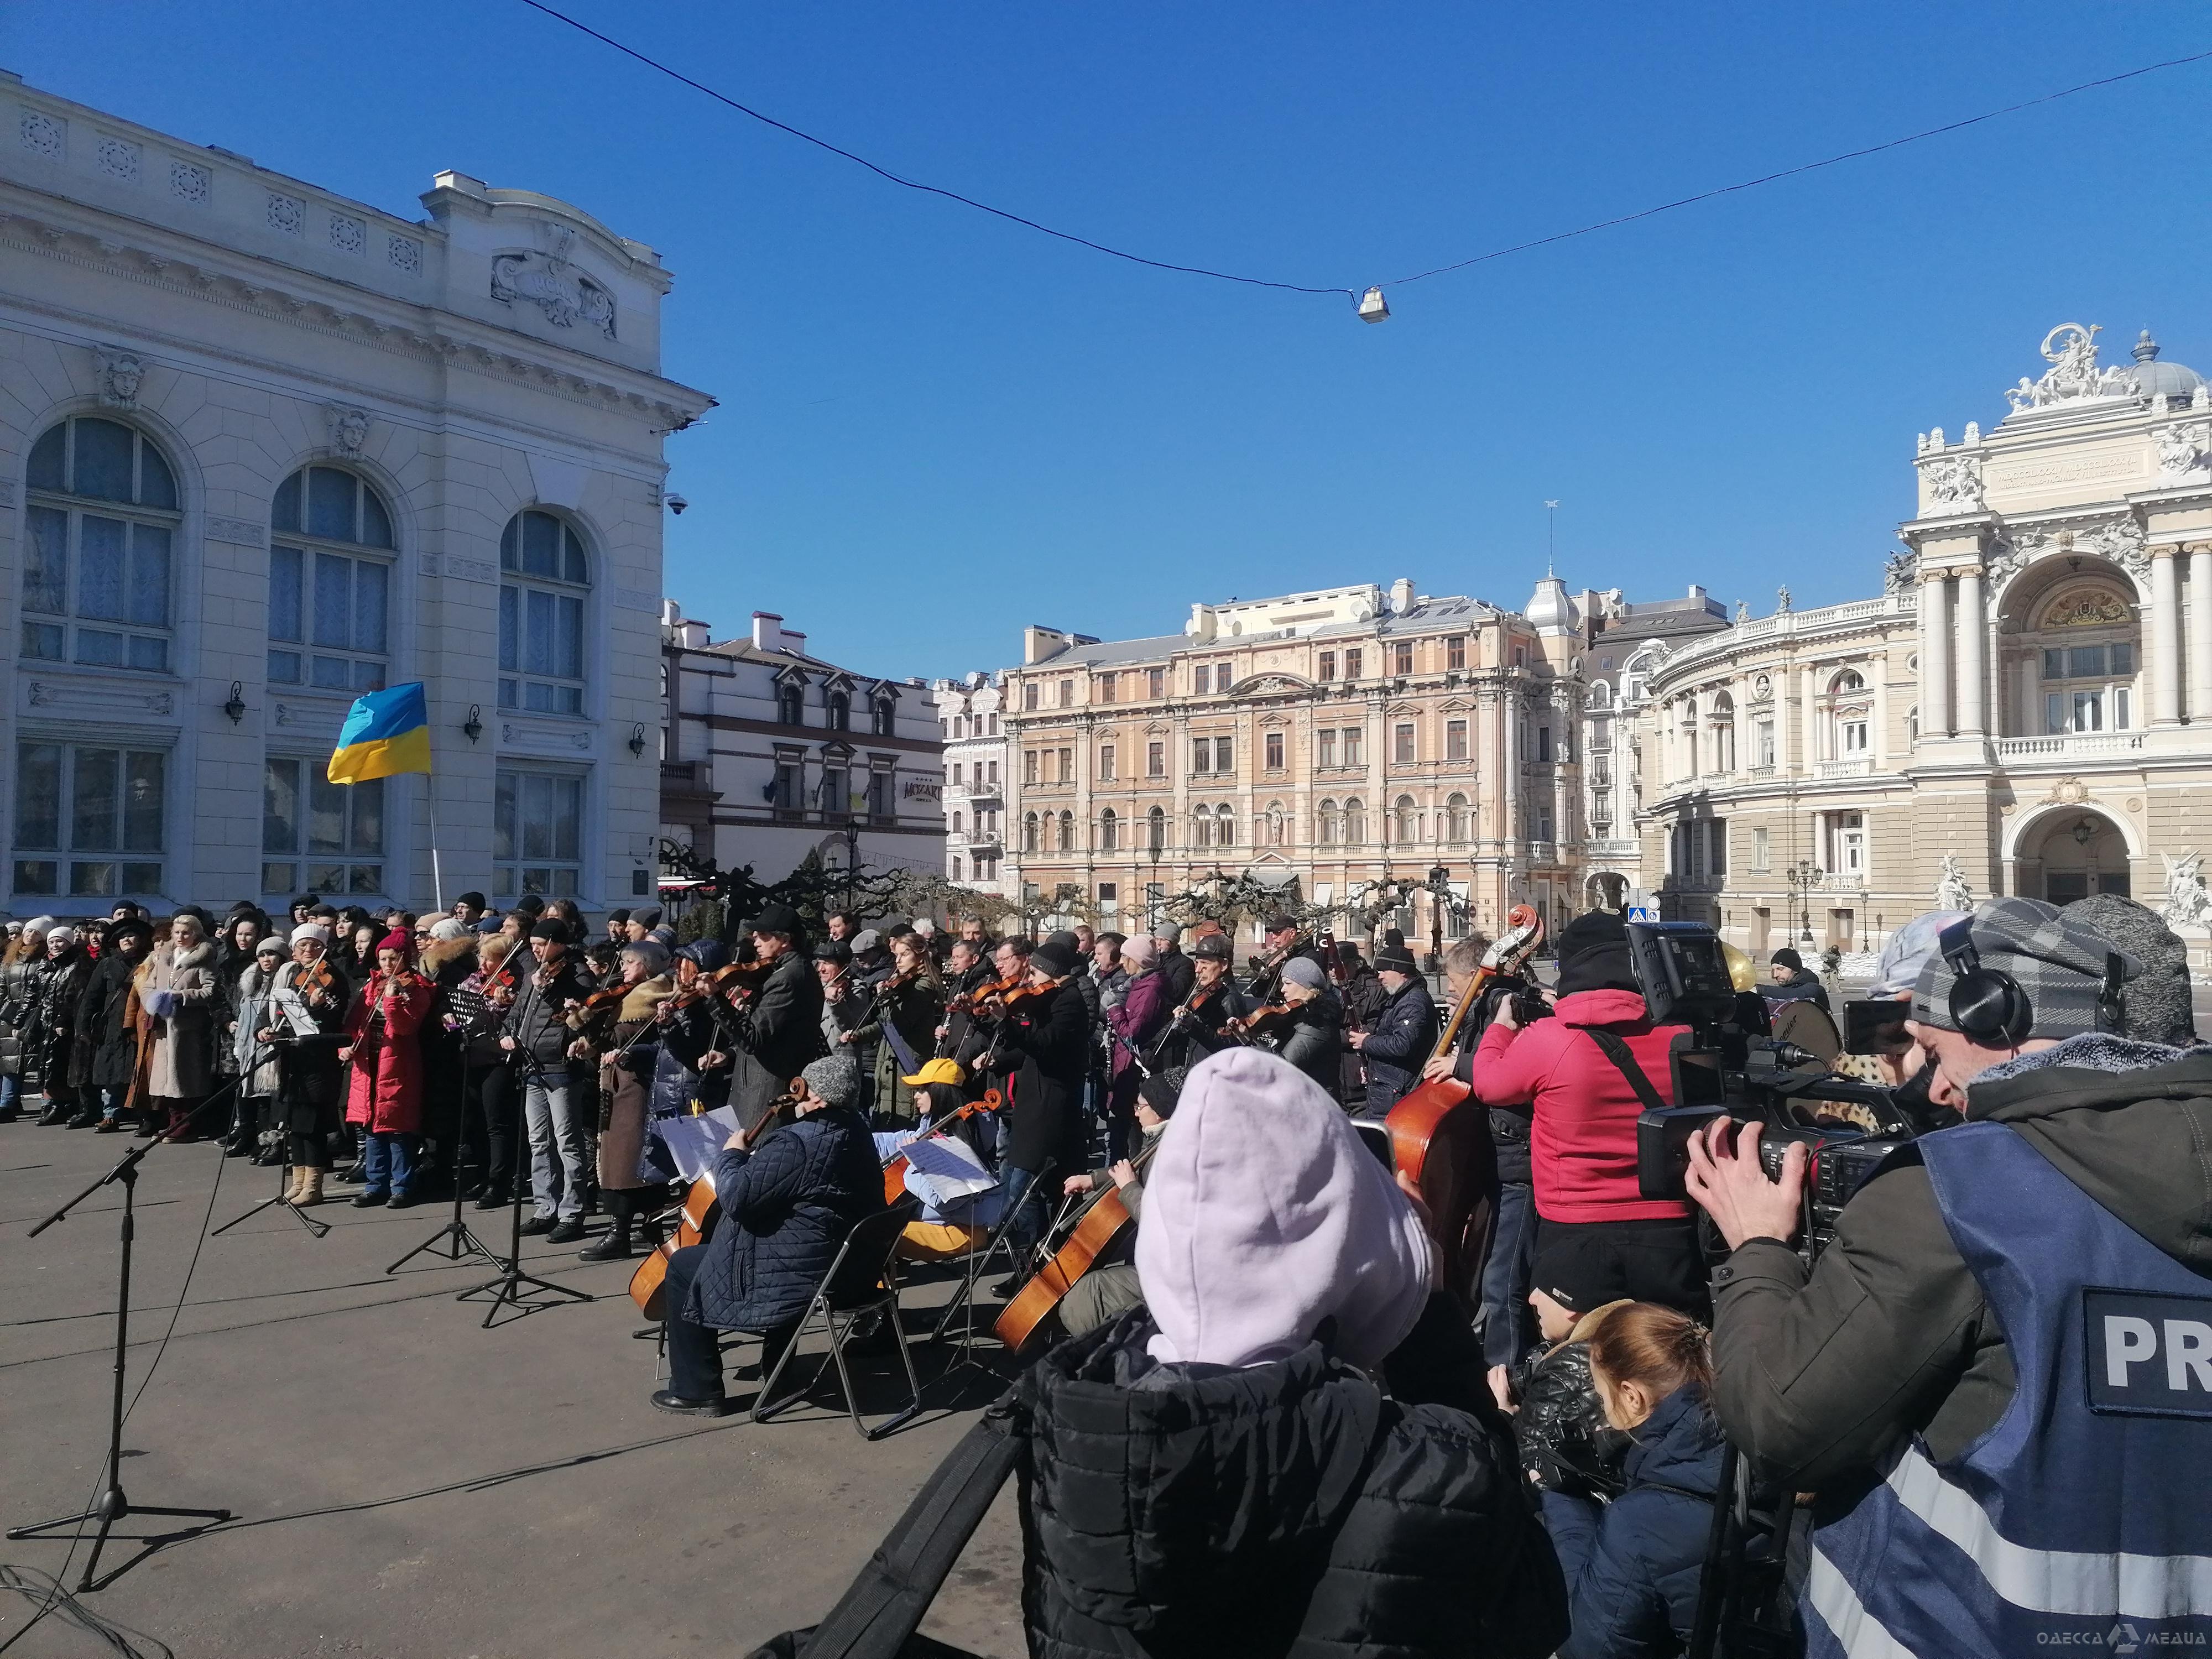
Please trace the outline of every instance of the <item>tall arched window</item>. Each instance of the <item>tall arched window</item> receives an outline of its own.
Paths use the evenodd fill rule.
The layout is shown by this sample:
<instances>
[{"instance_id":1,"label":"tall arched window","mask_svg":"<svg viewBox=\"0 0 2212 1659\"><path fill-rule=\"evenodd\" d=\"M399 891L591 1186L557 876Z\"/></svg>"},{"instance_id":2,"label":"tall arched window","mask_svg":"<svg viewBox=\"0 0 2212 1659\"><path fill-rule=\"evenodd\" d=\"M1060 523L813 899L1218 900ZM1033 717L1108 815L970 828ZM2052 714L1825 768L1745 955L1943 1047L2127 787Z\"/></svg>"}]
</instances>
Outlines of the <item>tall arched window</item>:
<instances>
[{"instance_id":1,"label":"tall arched window","mask_svg":"<svg viewBox=\"0 0 2212 1659\"><path fill-rule=\"evenodd\" d=\"M1415 801L1410 795L1401 795L1395 803L1394 839L1401 844L1416 844L1419 841L1420 818Z\"/></svg>"},{"instance_id":2,"label":"tall arched window","mask_svg":"<svg viewBox=\"0 0 2212 1659\"><path fill-rule=\"evenodd\" d=\"M1039 817L1034 811L1025 814L1023 823L1023 850L1026 853L1035 853L1040 850L1039 842Z\"/></svg>"},{"instance_id":3,"label":"tall arched window","mask_svg":"<svg viewBox=\"0 0 2212 1659\"><path fill-rule=\"evenodd\" d=\"M350 472L319 465L289 476L275 494L271 515L267 676L270 683L356 692L383 688L387 678L393 537L391 516L375 489Z\"/></svg>"},{"instance_id":4,"label":"tall arched window","mask_svg":"<svg viewBox=\"0 0 2212 1659\"><path fill-rule=\"evenodd\" d=\"M1335 844L1338 839L1339 820L1336 803L1331 799L1323 799L1316 808L1316 836L1317 843L1324 846Z\"/></svg>"},{"instance_id":5,"label":"tall arched window","mask_svg":"<svg viewBox=\"0 0 2212 1659\"><path fill-rule=\"evenodd\" d=\"M588 564L581 539L568 524L547 513L527 509L511 519L501 539L500 707L576 715L584 713L584 611L589 586Z\"/></svg>"},{"instance_id":6,"label":"tall arched window","mask_svg":"<svg viewBox=\"0 0 2212 1659\"><path fill-rule=\"evenodd\" d=\"M1733 774L1736 769L1735 712L1732 696L1723 690L1713 697L1709 715L1710 746L1713 771L1723 775Z\"/></svg>"},{"instance_id":7,"label":"tall arched window","mask_svg":"<svg viewBox=\"0 0 2212 1659\"><path fill-rule=\"evenodd\" d=\"M1358 797L1346 800L1344 810L1344 840L1348 845L1363 845L1366 839L1364 803Z\"/></svg>"},{"instance_id":8,"label":"tall arched window","mask_svg":"<svg viewBox=\"0 0 2212 1659\"><path fill-rule=\"evenodd\" d=\"M877 736L895 736L896 701L888 696L880 696L872 701L872 733Z\"/></svg>"},{"instance_id":9,"label":"tall arched window","mask_svg":"<svg viewBox=\"0 0 2212 1659\"><path fill-rule=\"evenodd\" d=\"M1232 847L1237 844L1236 813L1231 805L1224 803L1218 806L1215 816L1216 835L1216 845L1224 848Z\"/></svg>"},{"instance_id":10,"label":"tall arched window","mask_svg":"<svg viewBox=\"0 0 2212 1659\"><path fill-rule=\"evenodd\" d=\"M829 730L839 732L850 731L850 699L848 695L842 690L825 692L826 724Z\"/></svg>"},{"instance_id":11,"label":"tall arched window","mask_svg":"<svg viewBox=\"0 0 2212 1659\"><path fill-rule=\"evenodd\" d=\"M1070 853L1076 851L1073 816L1071 811L1064 811L1059 815L1056 851Z\"/></svg>"},{"instance_id":12,"label":"tall arched window","mask_svg":"<svg viewBox=\"0 0 2212 1659\"><path fill-rule=\"evenodd\" d=\"M1468 837L1468 801L1463 793L1455 792L1448 797L1444 808L1446 839L1452 844L1464 844Z\"/></svg>"},{"instance_id":13,"label":"tall arched window","mask_svg":"<svg viewBox=\"0 0 2212 1659\"><path fill-rule=\"evenodd\" d=\"M1212 815L1210 807L1201 805L1194 809L1192 844L1194 848L1204 848L1212 846Z\"/></svg>"},{"instance_id":14,"label":"tall arched window","mask_svg":"<svg viewBox=\"0 0 2212 1659\"><path fill-rule=\"evenodd\" d=\"M798 684L787 684L778 687L776 696L779 724L790 726L804 726L803 694L801 688Z\"/></svg>"},{"instance_id":15,"label":"tall arched window","mask_svg":"<svg viewBox=\"0 0 2212 1659\"><path fill-rule=\"evenodd\" d=\"M1115 811L1110 807L1103 811L1101 817L1099 844L1102 851L1113 851L1118 848L1119 822Z\"/></svg>"},{"instance_id":16,"label":"tall arched window","mask_svg":"<svg viewBox=\"0 0 2212 1659\"><path fill-rule=\"evenodd\" d=\"M21 600L22 657L160 672L170 670L173 542L179 523L178 488L173 471L152 442L128 426L104 418L82 416L51 427L31 449L27 475L29 495Z\"/></svg>"},{"instance_id":17,"label":"tall arched window","mask_svg":"<svg viewBox=\"0 0 2212 1659\"><path fill-rule=\"evenodd\" d=\"M1155 805L1147 813L1147 846L1152 850L1164 850L1166 846L1166 813L1164 808Z\"/></svg>"}]
</instances>

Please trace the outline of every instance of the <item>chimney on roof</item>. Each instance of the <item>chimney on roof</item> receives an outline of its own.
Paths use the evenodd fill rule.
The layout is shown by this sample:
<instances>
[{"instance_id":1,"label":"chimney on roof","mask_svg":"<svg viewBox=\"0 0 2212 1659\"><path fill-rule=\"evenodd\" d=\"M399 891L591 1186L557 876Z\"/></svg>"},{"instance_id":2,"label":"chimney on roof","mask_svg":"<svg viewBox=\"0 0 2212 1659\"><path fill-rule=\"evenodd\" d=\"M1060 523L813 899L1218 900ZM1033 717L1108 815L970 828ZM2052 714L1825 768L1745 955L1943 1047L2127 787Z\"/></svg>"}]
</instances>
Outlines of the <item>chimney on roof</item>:
<instances>
[{"instance_id":1,"label":"chimney on roof","mask_svg":"<svg viewBox=\"0 0 2212 1659\"><path fill-rule=\"evenodd\" d=\"M788 637L784 630L782 616L757 611L752 616L751 637L755 648L768 651L779 651L787 648Z\"/></svg>"},{"instance_id":2,"label":"chimney on roof","mask_svg":"<svg viewBox=\"0 0 2212 1659\"><path fill-rule=\"evenodd\" d=\"M1064 631L1031 623L1024 631L1024 664L1030 665L1046 660L1067 648L1071 636Z\"/></svg>"},{"instance_id":3,"label":"chimney on roof","mask_svg":"<svg viewBox=\"0 0 2212 1659\"><path fill-rule=\"evenodd\" d=\"M1212 608L1201 603L1193 603L1191 615L1185 629L1186 635L1200 643L1211 643L1217 635L1218 626L1218 616Z\"/></svg>"},{"instance_id":4,"label":"chimney on roof","mask_svg":"<svg viewBox=\"0 0 2212 1659\"><path fill-rule=\"evenodd\" d=\"M1390 590L1391 610L1396 614L1404 615L1413 608L1415 598L1414 585L1411 578L1401 577L1393 582Z\"/></svg>"}]
</instances>

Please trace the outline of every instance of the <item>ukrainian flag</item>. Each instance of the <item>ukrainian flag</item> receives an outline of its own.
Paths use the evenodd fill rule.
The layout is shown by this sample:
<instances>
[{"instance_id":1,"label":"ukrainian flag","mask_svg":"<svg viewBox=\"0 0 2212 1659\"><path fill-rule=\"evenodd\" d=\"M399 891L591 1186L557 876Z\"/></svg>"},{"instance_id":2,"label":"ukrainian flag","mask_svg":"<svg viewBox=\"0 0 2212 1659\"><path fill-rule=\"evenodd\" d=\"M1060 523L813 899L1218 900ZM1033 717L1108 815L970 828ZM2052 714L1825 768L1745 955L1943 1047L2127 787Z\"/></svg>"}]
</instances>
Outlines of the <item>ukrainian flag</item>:
<instances>
[{"instance_id":1,"label":"ukrainian flag","mask_svg":"<svg viewBox=\"0 0 2212 1659\"><path fill-rule=\"evenodd\" d=\"M432 771L425 687L419 682L398 685L357 698L351 706L326 771L332 783L352 784L398 774Z\"/></svg>"}]
</instances>

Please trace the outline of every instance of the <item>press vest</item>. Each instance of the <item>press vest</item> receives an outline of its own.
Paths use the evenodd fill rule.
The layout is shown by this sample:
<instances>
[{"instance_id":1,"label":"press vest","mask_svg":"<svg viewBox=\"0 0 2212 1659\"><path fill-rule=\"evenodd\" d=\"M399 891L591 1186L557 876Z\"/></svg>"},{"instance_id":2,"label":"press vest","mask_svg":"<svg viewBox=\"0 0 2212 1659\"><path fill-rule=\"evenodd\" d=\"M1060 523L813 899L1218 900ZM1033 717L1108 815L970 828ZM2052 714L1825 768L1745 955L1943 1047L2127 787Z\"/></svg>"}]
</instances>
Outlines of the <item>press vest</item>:
<instances>
[{"instance_id":1,"label":"press vest","mask_svg":"<svg viewBox=\"0 0 2212 1659\"><path fill-rule=\"evenodd\" d=\"M1953 1127L1917 1143L1948 1229L1999 1322L2018 1373L2017 1394L1998 1423L1956 1459L1938 1466L1917 1437L1899 1454L1880 1484L1846 1517L1816 1532L1804 1603L1810 1659L2013 1659L2065 1651L2145 1656L2212 1650L2212 1281L2191 1272L2088 1197L2009 1127L1984 1122Z\"/></svg>"}]
</instances>

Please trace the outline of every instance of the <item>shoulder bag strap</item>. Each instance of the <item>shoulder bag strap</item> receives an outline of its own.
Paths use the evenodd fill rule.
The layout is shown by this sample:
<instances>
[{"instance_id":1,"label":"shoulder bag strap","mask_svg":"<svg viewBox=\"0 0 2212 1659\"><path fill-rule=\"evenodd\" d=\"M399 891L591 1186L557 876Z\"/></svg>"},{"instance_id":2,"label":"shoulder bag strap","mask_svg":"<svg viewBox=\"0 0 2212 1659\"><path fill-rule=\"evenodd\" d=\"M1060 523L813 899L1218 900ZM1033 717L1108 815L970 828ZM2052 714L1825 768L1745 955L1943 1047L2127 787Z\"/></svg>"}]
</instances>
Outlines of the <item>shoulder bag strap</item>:
<instances>
[{"instance_id":1,"label":"shoulder bag strap","mask_svg":"<svg viewBox=\"0 0 2212 1659\"><path fill-rule=\"evenodd\" d=\"M1663 1110L1667 1105L1636 1060L1626 1042L1615 1032L1597 1028L1583 1028L1586 1034L1627 1080L1644 1110Z\"/></svg>"}]
</instances>

